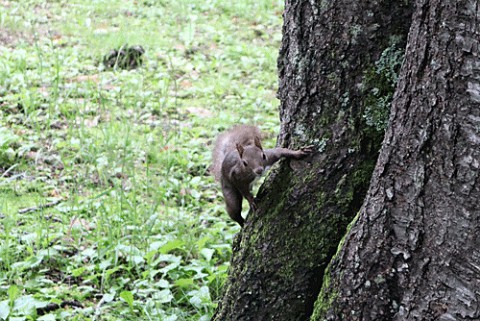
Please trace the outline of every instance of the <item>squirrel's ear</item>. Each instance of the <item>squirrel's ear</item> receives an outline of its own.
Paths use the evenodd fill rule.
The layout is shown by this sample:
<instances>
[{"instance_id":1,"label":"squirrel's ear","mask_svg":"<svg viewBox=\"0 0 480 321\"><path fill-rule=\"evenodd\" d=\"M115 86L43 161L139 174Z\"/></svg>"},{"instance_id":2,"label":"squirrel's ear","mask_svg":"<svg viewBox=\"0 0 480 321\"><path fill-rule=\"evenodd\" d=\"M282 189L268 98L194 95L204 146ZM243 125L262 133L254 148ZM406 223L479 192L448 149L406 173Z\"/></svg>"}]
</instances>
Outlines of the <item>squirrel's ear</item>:
<instances>
[{"instance_id":1,"label":"squirrel's ear","mask_svg":"<svg viewBox=\"0 0 480 321\"><path fill-rule=\"evenodd\" d=\"M264 149L262 148L260 138L257 136L255 136L254 141L255 146L261 149L262 150Z\"/></svg>"},{"instance_id":2,"label":"squirrel's ear","mask_svg":"<svg viewBox=\"0 0 480 321\"><path fill-rule=\"evenodd\" d=\"M244 147L240 144L237 143L236 146L238 152L240 156L240 158L242 158L244 150Z\"/></svg>"}]
</instances>

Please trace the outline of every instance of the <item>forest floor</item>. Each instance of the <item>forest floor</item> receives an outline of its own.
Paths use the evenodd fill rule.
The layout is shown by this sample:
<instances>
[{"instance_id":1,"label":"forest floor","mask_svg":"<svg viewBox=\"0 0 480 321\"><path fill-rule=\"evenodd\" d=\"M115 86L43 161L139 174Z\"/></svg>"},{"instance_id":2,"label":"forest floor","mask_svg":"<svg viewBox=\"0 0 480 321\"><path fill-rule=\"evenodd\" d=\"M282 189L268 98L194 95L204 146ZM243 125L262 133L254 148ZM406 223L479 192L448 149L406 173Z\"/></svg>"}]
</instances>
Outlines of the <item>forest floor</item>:
<instances>
[{"instance_id":1,"label":"forest floor","mask_svg":"<svg viewBox=\"0 0 480 321\"><path fill-rule=\"evenodd\" d=\"M208 172L214 138L219 132L237 123L257 124L271 136L266 145L272 148L279 128L276 60L281 38L282 0L245 0L237 2L223 0L63 1L0 1L0 320L210 320L227 274L232 241L239 228L226 214L219 188ZM104 56L126 44L143 46L143 65L137 69L106 68L102 62Z\"/></svg>"}]
</instances>

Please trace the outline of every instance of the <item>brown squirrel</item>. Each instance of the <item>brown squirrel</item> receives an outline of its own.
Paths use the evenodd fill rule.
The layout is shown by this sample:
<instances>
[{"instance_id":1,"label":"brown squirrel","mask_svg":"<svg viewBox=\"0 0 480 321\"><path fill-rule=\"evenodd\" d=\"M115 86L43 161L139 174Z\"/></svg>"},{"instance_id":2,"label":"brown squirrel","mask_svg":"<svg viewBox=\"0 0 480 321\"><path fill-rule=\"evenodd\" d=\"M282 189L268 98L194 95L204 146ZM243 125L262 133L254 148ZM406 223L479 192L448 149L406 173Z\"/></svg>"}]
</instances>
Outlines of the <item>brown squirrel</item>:
<instances>
[{"instance_id":1,"label":"brown squirrel","mask_svg":"<svg viewBox=\"0 0 480 321\"><path fill-rule=\"evenodd\" d=\"M241 215L242 204L243 198L246 198L252 210L256 210L254 198L251 192L251 188L255 179L261 176L265 169L273 164L283 157L297 159L304 157L312 152L312 146L308 146L298 150L292 150L280 147L262 150L261 141L262 134L259 128L255 126L245 125L237 125L218 136L213 152L213 162L212 171L217 181L220 181L222 190L224 197L227 211L230 217L243 227L244 223L244 219Z\"/></svg>"}]
</instances>

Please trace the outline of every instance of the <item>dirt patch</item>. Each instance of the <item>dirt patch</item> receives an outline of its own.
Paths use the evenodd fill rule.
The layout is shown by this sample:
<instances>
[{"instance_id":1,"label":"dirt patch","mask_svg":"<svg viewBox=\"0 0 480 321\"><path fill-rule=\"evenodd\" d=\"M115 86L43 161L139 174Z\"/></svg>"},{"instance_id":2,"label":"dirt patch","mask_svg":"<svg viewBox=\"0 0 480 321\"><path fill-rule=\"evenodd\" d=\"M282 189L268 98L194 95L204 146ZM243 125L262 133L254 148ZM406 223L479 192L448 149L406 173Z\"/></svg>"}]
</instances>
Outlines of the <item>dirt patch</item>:
<instances>
[{"instance_id":1,"label":"dirt patch","mask_svg":"<svg viewBox=\"0 0 480 321\"><path fill-rule=\"evenodd\" d=\"M28 43L32 43L33 41L33 35L29 35L25 32L0 28L0 46L10 47L14 47L20 43L24 42Z\"/></svg>"}]
</instances>

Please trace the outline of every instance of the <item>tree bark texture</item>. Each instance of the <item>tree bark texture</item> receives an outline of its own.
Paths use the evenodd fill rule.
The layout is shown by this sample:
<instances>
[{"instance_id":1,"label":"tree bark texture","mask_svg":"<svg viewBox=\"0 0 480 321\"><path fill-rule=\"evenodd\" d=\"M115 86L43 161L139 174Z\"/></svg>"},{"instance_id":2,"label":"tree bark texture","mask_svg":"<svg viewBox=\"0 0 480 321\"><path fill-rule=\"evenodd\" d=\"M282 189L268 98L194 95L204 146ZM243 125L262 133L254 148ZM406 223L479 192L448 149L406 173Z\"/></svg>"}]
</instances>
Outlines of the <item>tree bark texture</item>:
<instances>
[{"instance_id":1,"label":"tree bark texture","mask_svg":"<svg viewBox=\"0 0 480 321\"><path fill-rule=\"evenodd\" d=\"M284 15L283 39L278 63L280 75L279 97L281 101L280 113L282 126L278 141L280 146L299 146L314 144L318 150L312 157L302 161L282 162L268 177L257 198L258 211L249 214L245 226L234 242L229 278L225 286L225 291L213 319L218 321L237 320L308 320L321 287L324 269L335 252L347 225L359 210L367 190L383 136L383 132L378 132L367 126L363 118L366 105L366 95L374 85L366 81L367 71L372 69L384 50L391 45L391 38L399 39L397 46L404 47L412 10L406 2L390 1L319 1L287 0Z\"/></svg>"},{"instance_id":2,"label":"tree bark texture","mask_svg":"<svg viewBox=\"0 0 480 321\"><path fill-rule=\"evenodd\" d=\"M314 320L396 320L400 321L417 320L480 320L480 185L479 178L480 154L480 3L474 0L418 0L416 6L406 51L406 57L393 104L390 122L368 194L357 221L346 238L343 248L331 265L316 307Z\"/></svg>"}]
</instances>

